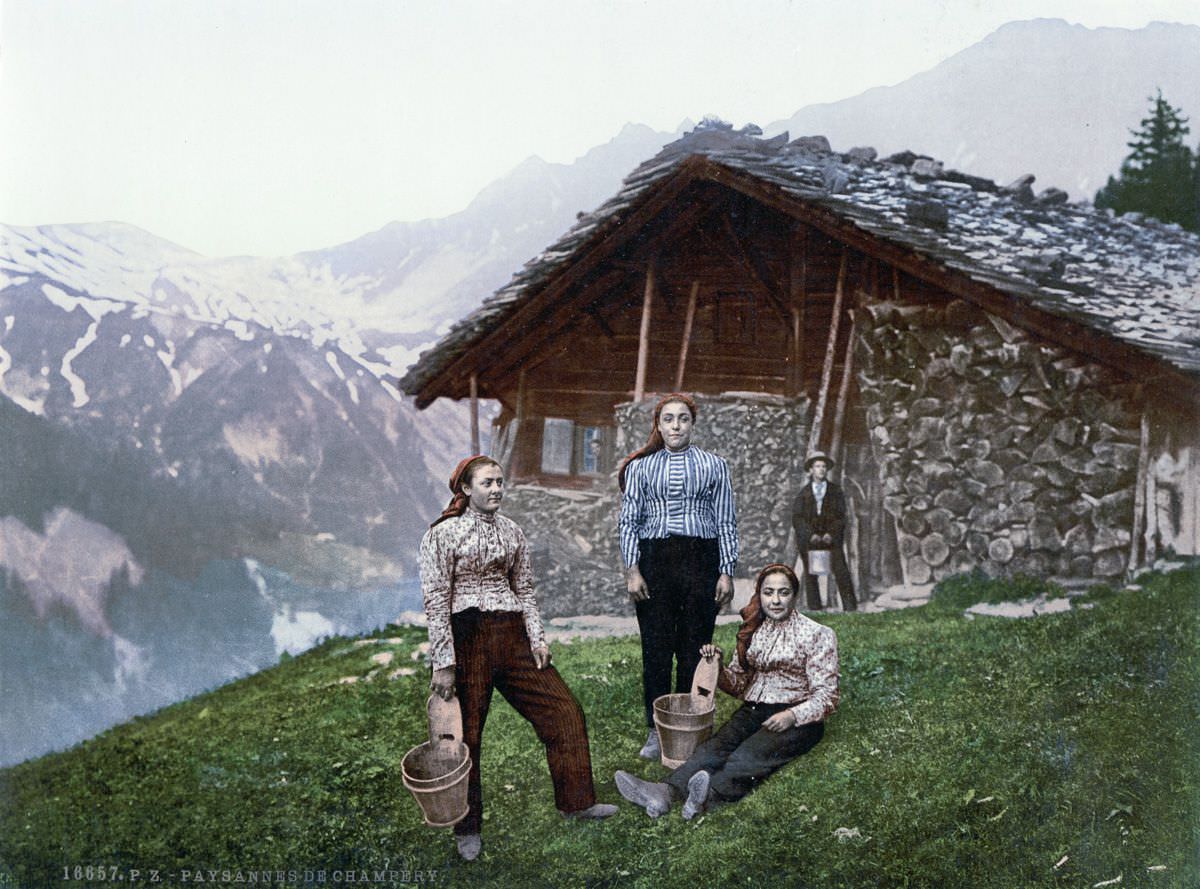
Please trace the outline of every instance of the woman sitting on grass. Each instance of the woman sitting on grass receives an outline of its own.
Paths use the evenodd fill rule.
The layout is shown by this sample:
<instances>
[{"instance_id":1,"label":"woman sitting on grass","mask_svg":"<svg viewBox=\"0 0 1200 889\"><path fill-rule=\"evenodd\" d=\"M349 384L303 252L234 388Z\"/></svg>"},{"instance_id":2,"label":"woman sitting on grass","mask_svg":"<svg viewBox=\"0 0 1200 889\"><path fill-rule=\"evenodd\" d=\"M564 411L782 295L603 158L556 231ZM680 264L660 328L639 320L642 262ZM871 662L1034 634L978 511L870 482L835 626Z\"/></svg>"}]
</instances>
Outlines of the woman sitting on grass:
<instances>
[{"instance_id":1,"label":"woman sitting on grass","mask_svg":"<svg viewBox=\"0 0 1200 889\"><path fill-rule=\"evenodd\" d=\"M648 782L623 771L616 771L615 782L623 797L645 808L647 814L655 818L667 812L672 802L683 801L682 817L689 820L713 805L736 801L784 765L813 748L824 734L824 719L835 710L838 700L839 659L835 632L795 610L800 581L792 569L778 562L762 569L757 578L755 594L741 613L743 621L737 635L737 654L731 663L720 671L719 688L743 700L743 704L724 725L661 783ZM722 651L709 643L699 649L703 658L722 657Z\"/></svg>"}]
</instances>

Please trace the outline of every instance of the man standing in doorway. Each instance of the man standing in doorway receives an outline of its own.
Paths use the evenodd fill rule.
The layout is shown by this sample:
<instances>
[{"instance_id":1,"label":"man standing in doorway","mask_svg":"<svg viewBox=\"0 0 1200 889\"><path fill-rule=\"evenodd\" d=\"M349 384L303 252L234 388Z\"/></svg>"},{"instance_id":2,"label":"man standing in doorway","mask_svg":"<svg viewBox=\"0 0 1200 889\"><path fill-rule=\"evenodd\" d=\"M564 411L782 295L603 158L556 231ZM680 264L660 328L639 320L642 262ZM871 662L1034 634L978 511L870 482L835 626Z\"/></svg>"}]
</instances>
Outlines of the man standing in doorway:
<instances>
[{"instance_id":1,"label":"man standing in doorway","mask_svg":"<svg viewBox=\"0 0 1200 889\"><path fill-rule=\"evenodd\" d=\"M660 400L655 409L651 434L646 445L626 458L617 474L623 497L618 525L628 593L635 606L642 643L644 707L649 736L639 755L649 759L659 758L661 746L653 721L653 701L671 691L672 665L675 661L675 693L689 692L701 646L711 642L717 613L733 596L732 574L738 559L737 518L728 468L725 459L690 445L697 409L690 396L674 393Z\"/></svg>"},{"instance_id":2,"label":"man standing in doorway","mask_svg":"<svg viewBox=\"0 0 1200 889\"><path fill-rule=\"evenodd\" d=\"M845 611L857 611L857 602L851 577L844 552L844 532L846 520L846 506L842 488L828 479L828 474L833 465L832 459L822 452L817 451L804 462L811 479L793 501L792 521L797 545L804 567L807 605L809 610L820 610L822 606L817 578L810 570L809 553L815 550L829 550L832 571Z\"/></svg>"}]
</instances>

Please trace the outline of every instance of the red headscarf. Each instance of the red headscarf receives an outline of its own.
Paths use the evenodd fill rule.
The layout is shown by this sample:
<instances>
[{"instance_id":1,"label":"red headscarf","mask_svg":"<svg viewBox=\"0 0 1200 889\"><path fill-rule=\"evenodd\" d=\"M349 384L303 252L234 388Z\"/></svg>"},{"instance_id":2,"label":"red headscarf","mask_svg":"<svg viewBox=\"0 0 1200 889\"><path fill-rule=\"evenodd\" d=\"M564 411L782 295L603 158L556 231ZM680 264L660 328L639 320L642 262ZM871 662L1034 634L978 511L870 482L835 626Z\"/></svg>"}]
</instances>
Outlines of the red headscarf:
<instances>
[{"instance_id":1,"label":"red headscarf","mask_svg":"<svg viewBox=\"0 0 1200 889\"><path fill-rule=\"evenodd\" d=\"M462 485L469 480L474 469L481 465L499 465L495 460L485 455L474 455L460 461L453 472L448 483L452 498L439 517L431 524L431 528L450 518L460 516L465 512L469 504L469 498L462 490Z\"/></svg>"},{"instance_id":2,"label":"red headscarf","mask_svg":"<svg viewBox=\"0 0 1200 889\"><path fill-rule=\"evenodd\" d=\"M787 577L794 595L798 594L800 584L799 579L792 568L782 563L773 563L764 567L757 576L755 591L749 602L740 612L743 622L738 631L736 644L737 656L744 670L749 668L747 653L752 636L765 619L761 603L761 588L765 578L771 574L780 573Z\"/></svg>"},{"instance_id":3,"label":"red headscarf","mask_svg":"<svg viewBox=\"0 0 1200 889\"><path fill-rule=\"evenodd\" d=\"M647 442L643 447L629 454L622 463L618 472L618 480L619 488L623 492L625 488L625 479L627 468L633 461L657 452L666 446L659 429L659 424L661 413L665 405L672 402L679 402L685 404L688 408L694 421L698 414L698 410L695 402L690 396L680 393L671 393L659 400L654 409L652 429Z\"/></svg>"}]
</instances>

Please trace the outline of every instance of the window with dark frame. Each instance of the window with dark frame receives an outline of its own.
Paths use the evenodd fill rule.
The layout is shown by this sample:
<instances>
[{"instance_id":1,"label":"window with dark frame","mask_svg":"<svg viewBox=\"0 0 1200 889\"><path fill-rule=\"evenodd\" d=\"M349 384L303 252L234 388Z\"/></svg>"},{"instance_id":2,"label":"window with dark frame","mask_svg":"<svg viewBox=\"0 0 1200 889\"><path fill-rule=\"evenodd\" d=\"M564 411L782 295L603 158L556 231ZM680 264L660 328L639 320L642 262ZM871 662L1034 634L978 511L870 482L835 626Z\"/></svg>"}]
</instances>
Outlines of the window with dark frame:
<instances>
[{"instance_id":1,"label":"window with dark frame","mask_svg":"<svg viewBox=\"0 0 1200 889\"><path fill-rule=\"evenodd\" d=\"M608 472L612 460L613 428L608 426L587 426L562 418L545 418L543 426L541 472L551 475L573 475L600 476Z\"/></svg>"}]
</instances>

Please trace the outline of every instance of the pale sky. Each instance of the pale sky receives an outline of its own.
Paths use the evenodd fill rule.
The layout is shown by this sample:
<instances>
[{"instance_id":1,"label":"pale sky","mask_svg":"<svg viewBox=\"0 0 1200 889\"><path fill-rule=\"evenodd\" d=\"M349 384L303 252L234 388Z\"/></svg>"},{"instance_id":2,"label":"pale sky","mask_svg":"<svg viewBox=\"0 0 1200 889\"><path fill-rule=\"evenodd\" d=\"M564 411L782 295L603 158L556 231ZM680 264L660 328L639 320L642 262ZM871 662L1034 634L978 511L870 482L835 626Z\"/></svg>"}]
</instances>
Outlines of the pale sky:
<instances>
[{"instance_id":1,"label":"pale sky","mask_svg":"<svg viewBox=\"0 0 1200 889\"><path fill-rule=\"evenodd\" d=\"M0 0L0 222L19 225L120 220L209 255L283 255L345 242L393 221L445 216L463 209L481 189L531 155L568 163L633 122L672 132L682 120L714 113L736 124L770 124L811 103L836 100L902 81L985 37L1007 21L1049 16L1092 27L1139 28L1154 20L1200 24L1198 0L822 0L235 0Z\"/></svg>"}]
</instances>

